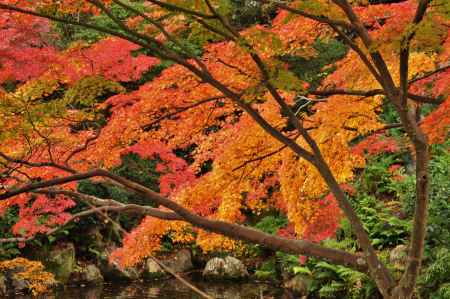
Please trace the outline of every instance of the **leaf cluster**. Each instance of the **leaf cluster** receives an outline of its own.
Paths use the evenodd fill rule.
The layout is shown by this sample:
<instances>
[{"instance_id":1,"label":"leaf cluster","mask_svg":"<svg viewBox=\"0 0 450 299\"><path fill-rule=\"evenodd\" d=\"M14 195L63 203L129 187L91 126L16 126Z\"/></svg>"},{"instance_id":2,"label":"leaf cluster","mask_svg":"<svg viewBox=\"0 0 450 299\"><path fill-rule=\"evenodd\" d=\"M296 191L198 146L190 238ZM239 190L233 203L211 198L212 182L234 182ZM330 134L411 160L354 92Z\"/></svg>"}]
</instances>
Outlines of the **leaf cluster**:
<instances>
[{"instance_id":1,"label":"leaf cluster","mask_svg":"<svg viewBox=\"0 0 450 299\"><path fill-rule=\"evenodd\" d=\"M429 167L430 171L430 181L429 194L430 198L429 207L429 214L427 230L427 244L432 247L438 246L450 247L450 225L448 221L450 218L450 183L449 179L450 175L450 156L449 149L450 143L449 142L439 145L433 145L431 154L432 156ZM389 187L394 192L401 202L404 210L407 215L412 216L414 212L415 192L415 175L408 175L404 180L398 181L392 181Z\"/></svg>"}]
</instances>

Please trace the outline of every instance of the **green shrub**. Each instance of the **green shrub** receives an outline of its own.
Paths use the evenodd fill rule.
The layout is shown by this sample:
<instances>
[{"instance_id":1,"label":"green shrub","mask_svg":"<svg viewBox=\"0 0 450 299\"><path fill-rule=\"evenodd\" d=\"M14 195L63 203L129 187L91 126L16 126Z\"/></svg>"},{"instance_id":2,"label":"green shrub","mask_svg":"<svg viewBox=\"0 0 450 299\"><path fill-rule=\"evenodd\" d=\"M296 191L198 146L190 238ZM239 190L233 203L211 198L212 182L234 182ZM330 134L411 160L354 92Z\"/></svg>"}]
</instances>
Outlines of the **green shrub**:
<instances>
[{"instance_id":1,"label":"green shrub","mask_svg":"<svg viewBox=\"0 0 450 299\"><path fill-rule=\"evenodd\" d=\"M11 231L11 227L17 222L18 218L18 207L13 207L6 210L3 215L0 216L0 238L8 238L15 237ZM10 243L0 243L0 260L6 260L11 259L18 256L20 252L18 248L18 244L14 242Z\"/></svg>"},{"instance_id":2,"label":"green shrub","mask_svg":"<svg viewBox=\"0 0 450 299\"><path fill-rule=\"evenodd\" d=\"M131 153L122 157L122 164L112 169L111 171L116 174L143 185L157 192L159 191L159 173L155 170L157 162L157 160L142 159L137 154ZM151 204L147 199L133 193L128 192L127 190L114 184L102 183L95 183L90 180L80 181L78 186L78 190L83 193L84 193L102 198L110 198L123 203L135 203L147 205Z\"/></svg>"},{"instance_id":3,"label":"green shrub","mask_svg":"<svg viewBox=\"0 0 450 299\"><path fill-rule=\"evenodd\" d=\"M427 232L427 244L432 247L439 246L450 247L450 222L447 220L450 219L450 141L442 145L433 145L431 152L432 158L429 167L430 176L429 197L429 210ZM401 181L392 181L390 187L401 201L404 210L408 216L412 216L414 212L414 205L416 196L415 191L415 175L407 176Z\"/></svg>"},{"instance_id":4,"label":"green shrub","mask_svg":"<svg viewBox=\"0 0 450 299\"><path fill-rule=\"evenodd\" d=\"M286 217L281 215L276 215L272 216L266 216L261 219L257 224L256 222L255 228L269 234L275 234L280 228L285 227L288 223L288 221Z\"/></svg>"},{"instance_id":5,"label":"green shrub","mask_svg":"<svg viewBox=\"0 0 450 299\"><path fill-rule=\"evenodd\" d=\"M281 252L277 252L276 255L276 259L280 267L280 271L287 273L296 274L295 268L300 266L299 257L298 255L294 255Z\"/></svg>"},{"instance_id":6,"label":"green shrub","mask_svg":"<svg viewBox=\"0 0 450 299\"><path fill-rule=\"evenodd\" d=\"M394 246L405 243L407 237L411 228L411 224L409 220L401 219L394 215L393 212L374 196L366 194L360 194L352 200L354 208L362 222L372 241L372 245L378 249ZM345 238L355 238L349 235L351 231L348 226L351 224L347 223L346 234ZM343 233L342 229L338 231L338 235Z\"/></svg>"},{"instance_id":7,"label":"green shrub","mask_svg":"<svg viewBox=\"0 0 450 299\"><path fill-rule=\"evenodd\" d=\"M296 267L295 271L300 274L310 276L312 280L308 290L312 298L340 298L363 299L374 299L380 297L377 291L375 285L366 274L339 265L335 265L322 261L318 261L314 259L310 259L306 265Z\"/></svg>"},{"instance_id":8,"label":"green shrub","mask_svg":"<svg viewBox=\"0 0 450 299\"><path fill-rule=\"evenodd\" d=\"M278 278L276 259L274 258L270 258L261 265L255 272L255 276L257 279L264 280L274 280Z\"/></svg>"},{"instance_id":9,"label":"green shrub","mask_svg":"<svg viewBox=\"0 0 450 299\"><path fill-rule=\"evenodd\" d=\"M392 174L389 170L390 165L401 162L398 154L381 154L368 159L366 166L360 176L356 184L357 191L364 193L371 194L375 196L379 196L387 194L392 193L392 191L390 187L392 179Z\"/></svg>"},{"instance_id":10,"label":"green shrub","mask_svg":"<svg viewBox=\"0 0 450 299\"><path fill-rule=\"evenodd\" d=\"M450 298L450 254L450 250L447 248L440 248L435 251L433 255L433 262L429 266L425 268L423 273L419 279L420 293L424 298L439 299L446 299Z\"/></svg>"}]
</instances>

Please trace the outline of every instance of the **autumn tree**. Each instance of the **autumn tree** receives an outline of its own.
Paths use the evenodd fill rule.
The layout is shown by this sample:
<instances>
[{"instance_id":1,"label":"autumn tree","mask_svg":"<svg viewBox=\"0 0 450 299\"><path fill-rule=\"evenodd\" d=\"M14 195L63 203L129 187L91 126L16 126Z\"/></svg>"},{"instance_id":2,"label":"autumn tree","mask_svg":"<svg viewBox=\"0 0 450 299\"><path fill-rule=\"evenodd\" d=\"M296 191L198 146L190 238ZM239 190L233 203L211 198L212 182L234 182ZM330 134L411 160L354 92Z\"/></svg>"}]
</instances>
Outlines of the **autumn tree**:
<instances>
[{"instance_id":1,"label":"autumn tree","mask_svg":"<svg viewBox=\"0 0 450 299\"><path fill-rule=\"evenodd\" d=\"M52 54L53 59L43 66L14 76L10 62L4 64L9 78L26 82L1 97L1 116L2 210L18 205L21 215L15 231L21 236L4 241L27 241L37 233L49 234L73 219L94 213L133 212L149 216L124 239L124 246L112 256L124 265L134 264L158 250L162 236L171 231L178 242L195 241L206 251L222 248L235 249L240 246L239 240L263 245L269 248L328 260L370 274L384 298L411 298L421 266L427 221L429 141L442 141L448 135L449 9L446 1L435 0L407 1L390 4L369 4L358 1L258 1L277 14L256 25L236 24L229 1L139 1L132 3L119 0L53 1L28 2L0 1L2 20L27 15L30 27L38 18L86 28L110 36L92 44L78 42ZM397 282L378 256L364 227L348 199L346 184L354 177L356 168L365 166L364 156L351 149L351 143L359 137L379 132L390 127L402 127L416 166L416 202L406 270ZM156 167L160 175L160 193L106 170L119 164L123 156L130 153L157 161ZM126 204L77 192L76 182L90 178L120 185L148 199L155 207ZM270 235L243 225L246 209L256 212L273 207L287 214L296 239ZM318 242L333 235L341 217L347 217L362 251L357 254L321 246ZM384 125L377 116L384 101L393 105L400 123ZM163 60L173 64L146 83L130 88L145 72L154 69ZM302 62L317 59L319 52L333 46L343 51L311 66L320 69L311 72ZM172 150L193 147L190 164L175 155ZM92 208L76 214L66 212L77 201L88 202ZM419 117L423 103L441 106L424 120ZM99 14L109 19L111 26L102 26L91 18ZM205 41L200 51L191 44L198 39ZM126 16L119 15L114 6L127 11ZM392 144L378 144L391 150Z\"/></svg>"}]
</instances>

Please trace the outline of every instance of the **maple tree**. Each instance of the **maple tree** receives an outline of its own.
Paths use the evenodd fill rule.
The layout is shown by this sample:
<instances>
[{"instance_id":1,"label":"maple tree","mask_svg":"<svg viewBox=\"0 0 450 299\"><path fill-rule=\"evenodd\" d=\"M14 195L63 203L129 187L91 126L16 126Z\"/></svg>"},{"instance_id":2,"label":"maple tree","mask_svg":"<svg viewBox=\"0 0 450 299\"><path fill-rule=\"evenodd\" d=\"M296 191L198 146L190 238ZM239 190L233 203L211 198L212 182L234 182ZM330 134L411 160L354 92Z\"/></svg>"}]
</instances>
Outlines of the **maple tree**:
<instances>
[{"instance_id":1,"label":"maple tree","mask_svg":"<svg viewBox=\"0 0 450 299\"><path fill-rule=\"evenodd\" d=\"M280 10L270 24L239 28L227 19L229 1L145 1L144 9L124 1L76 0L56 1L47 0L30 2L0 1L1 25L10 37L1 48L7 54L1 62L0 82L11 80L21 82L14 91L2 93L0 102L2 194L1 210L14 206L20 207L20 220L13 228L19 237L8 240L24 242L38 233L52 233L61 225L85 215L101 212L136 212L147 216L137 228L125 237L123 247L111 256L125 266L136 263L160 249L161 237L170 233L175 242L196 242L205 252L219 249L238 250L244 245L239 240L261 244L270 248L324 259L370 273L384 298L411 298L421 265L426 227L428 171L428 142L441 142L448 136L449 54L448 6L445 1L405 1L400 3L368 5L358 1L293 1L288 3L265 1ZM400 124L392 124L403 128L416 161L417 189L416 207L406 270L400 281L396 282L378 256L361 222L346 196L346 184L354 178L356 168L364 167L366 154L398 150L396 144L376 133L352 149L351 143L357 138L387 129L378 116L384 100L395 106ZM158 161L155 169L160 173L160 194L106 170L120 164L123 156L130 153ZM78 192L76 182L89 178L113 181L151 200L156 207L141 206L98 198ZM112 36L91 44L77 41L65 49L44 45L41 34L49 34L48 22L42 19L82 26ZM257 213L274 208L286 214L290 222L290 231L274 236L244 226L247 211ZM321 246L317 243L334 234L342 216L349 219L363 254L355 254ZM338 40L350 50L331 58L310 76L298 76L297 68L303 72L299 59L312 60L318 57L319 45L329 47ZM162 60L174 63L148 82L127 90L127 86L158 65ZM75 14L107 16L115 26L107 27L73 18ZM73 215L66 210L75 204L74 200L87 202L96 207ZM440 104L426 119L419 119L423 103ZM173 154L174 149L191 148L192 164ZM200 37L215 42L204 45L200 53L193 48L191 40ZM113 4L120 7L134 17L119 18L111 8ZM30 64L28 52L43 58ZM18 23L23 13L29 18ZM22 29L34 28L36 32Z\"/></svg>"}]
</instances>

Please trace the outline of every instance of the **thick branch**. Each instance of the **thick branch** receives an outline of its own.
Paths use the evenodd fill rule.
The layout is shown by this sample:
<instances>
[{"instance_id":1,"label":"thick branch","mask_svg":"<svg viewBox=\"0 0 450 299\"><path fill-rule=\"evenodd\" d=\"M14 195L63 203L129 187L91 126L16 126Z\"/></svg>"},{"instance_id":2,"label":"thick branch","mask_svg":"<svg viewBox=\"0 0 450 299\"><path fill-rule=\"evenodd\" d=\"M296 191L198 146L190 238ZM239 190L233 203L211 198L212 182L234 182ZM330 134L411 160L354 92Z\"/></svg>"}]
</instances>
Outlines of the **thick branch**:
<instances>
[{"instance_id":1,"label":"thick branch","mask_svg":"<svg viewBox=\"0 0 450 299\"><path fill-rule=\"evenodd\" d=\"M45 181L30 184L21 188L0 194L0 201L16 195L37 190L41 188L46 188L93 177L103 177L108 178L116 182L133 191L145 196L150 200L171 210L181 217L184 220L198 227L233 238L240 239L249 242L263 245L270 249L306 255L328 260L337 264L345 265L364 272L367 271L367 267L363 259L356 255L342 251L323 247L308 241L298 240L290 240L267 234L254 229L222 221L208 219L197 215L173 201L139 184L130 181L124 178L100 169L96 169L91 171ZM113 207L118 209L122 207Z\"/></svg>"},{"instance_id":2,"label":"thick branch","mask_svg":"<svg viewBox=\"0 0 450 299\"><path fill-rule=\"evenodd\" d=\"M402 39L400 46L400 96L399 94L401 106L406 105L408 88L409 62L410 45L413 38L415 34L417 26L422 20L424 16L428 6L430 0L423 0L420 1L413 20L412 23L413 28L407 32Z\"/></svg>"},{"instance_id":3,"label":"thick branch","mask_svg":"<svg viewBox=\"0 0 450 299\"><path fill-rule=\"evenodd\" d=\"M400 102L399 113L406 130L415 147L416 155L416 193L415 212L413 220L413 225L407 265L400 282L399 286L394 289L393 295L399 298L411 298L421 266L425 242L427 220L428 192L428 163L429 157L427 140L416 123L408 109L406 101L407 98L406 93L408 89L408 73L410 44L415 34L417 26L423 19L429 4L431 0L421 0L417 8L412 24L413 28L403 38L401 43L400 58Z\"/></svg>"},{"instance_id":4,"label":"thick branch","mask_svg":"<svg viewBox=\"0 0 450 299\"><path fill-rule=\"evenodd\" d=\"M377 80L383 87L388 96L394 101L395 95L395 84L393 80L392 76L380 52L376 49L374 49L374 45L368 31L355 12L352 7L347 0L333 0L344 12L349 20L353 26L358 35L361 39L364 45L369 52L371 59L376 67L378 76L377 78L374 73L374 75Z\"/></svg>"},{"instance_id":5,"label":"thick branch","mask_svg":"<svg viewBox=\"0 0 450 299\"><path fill-rule=\"evenodd\" d=\"M85 202L95 206L107 207L108 209L106 211L126 213L135 213L155 217L160 219L172 221L177 220L184 220L175 213L169 211L165 211L155 208L133 204L124 204L119 202L112 199L103 199L93 196L77 192L67 190L59 189L39 189L34 193L40 193L50 195L54 195L58 194L67 196L77 200L81 202Z\"/></svg>"}]
</instances>

